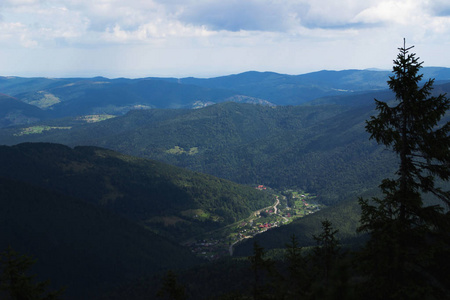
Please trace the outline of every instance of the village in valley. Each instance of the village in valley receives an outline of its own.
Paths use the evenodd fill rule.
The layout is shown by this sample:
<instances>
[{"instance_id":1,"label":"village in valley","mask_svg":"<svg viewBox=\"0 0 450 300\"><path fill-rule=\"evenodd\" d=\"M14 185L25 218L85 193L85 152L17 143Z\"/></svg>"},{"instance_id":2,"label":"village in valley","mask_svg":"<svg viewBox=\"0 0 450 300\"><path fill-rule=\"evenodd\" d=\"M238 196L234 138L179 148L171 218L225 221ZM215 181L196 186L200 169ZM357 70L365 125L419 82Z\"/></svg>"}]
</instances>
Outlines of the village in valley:
<instances>
[{"instance_id":1,"label":"village in valley","mask_svg":"<svg viewBox=\"0 0 450 300\"><path fill-rule=\"evenodd\" d=\"M208 260L214 260L229 255L233 255L233 247L242 240L250 238L260 233L289 223L296 219L316 212L325 206L317 203L317 195L313 195L300 190L292 190L276 191L268 187L258 184L255 188L272 194L274 198L274 204L270 206L253 212L248 218L209 233L202 236L197 239L186 244L191 250L194 253L198 256Z\"/></svg>"}]
</instances>

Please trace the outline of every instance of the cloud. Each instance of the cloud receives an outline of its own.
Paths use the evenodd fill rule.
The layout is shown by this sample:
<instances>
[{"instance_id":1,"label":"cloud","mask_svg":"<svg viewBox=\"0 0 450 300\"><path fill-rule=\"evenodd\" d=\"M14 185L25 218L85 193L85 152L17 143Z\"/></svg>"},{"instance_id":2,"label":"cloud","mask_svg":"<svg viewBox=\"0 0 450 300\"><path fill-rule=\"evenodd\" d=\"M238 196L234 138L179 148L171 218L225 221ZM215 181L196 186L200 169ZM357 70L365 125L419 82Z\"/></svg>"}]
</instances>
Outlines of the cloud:
<instances>
[{"instance_id":1,"label":"cloud","mask_svg":"<svg viewBox=\"0 0 450 300\"><path fill-rule=\"evenodd\" d=\"M361 1L349 0L334 1L326 0L318 0L314 1L307 1L309 8L304 14L299 14L302 21L302 25L309 28L322 28L326 29L359 27L359 22L354 22L352 19L363 10L371 6L374 1L372 0Z\"/></svg>"},{"instance_id":2,"label":"cloud","mask_svg":"<svg viewBox=\"0 0 450 300\"><path fill-rule=\"evenodd\" d=\"M10 33L4 36L0 40L10 45L16 43L26 47L49 46L47 45L57 44L63 39L71 40L84 37L90 21L78 11L72 11L63 6L51 5L43 4L43 1L33 0L7 0L2 8L3 14L3 18L0 23L3 29Z\"/></svg>"},{"instance_id":3,"label":"cloud","mask_svg":"<svg viewBox=\"0 0 450 300\"><path fill-rule=\"evenodd\" d=\"M351 21L358 13L374 4L375 0L360 1L356 0L343 0L339 1L329 0L250 0L242 1L236 0L220 1L192 0L165 2L165 7L177 12L179 20L196 25L202 25L212 30L221 31L230 31L234 32L242 30L251 31L262 31L291 32L303 28L322 28L327 29L348 27L357 27L361 24ZM160 4L164 0L159 0Z\"/></svg>"},{"instance_id":4,"label":"cloud","mask_svg":"<svg viewBox=\"0 0 450 300\"><path fill-rule=\"evenodd\" d=\"M283 5L278 1L262 1L250 0L246 1L238 0L232 0L228 1L220 1L216 2L206 1L202 1L197 4L183 6L180 13L180 20L196 25L205 26L209 29L219 31L223 30L235 32L240 30L253 31L284 31L294 24L299 22L295 13L292 13L287 10L287 6Z\"/></svg>"},{"instance_id":5,"label":"cloud","mask_svg":"<svg viewBox=\"0 0 450 300\"><path fill-rule=\"evenodd\" d=\"M421 15L421 10L420 3L417 1L408 0L404 1L389 0L387 1L380 1L375 5L369 7L359 13L352 21L367 23L392 23L407 24L417 18Z\"/></svg>"},{"instance_id":6,"label":"cloud","mask_svg":"<svg viewBox=\"0 0 450 300\"><path fill-rule=\"evenodd\" d=\"M68 1L63 1L68 9L82 13L90 22L89 30L93 30L95 32L101 32L114 27L117 25L132 30L149 21L159 17L164 17L165 13L162 9L163 7L151 1L121 0L114 1L114 0L93 1L87 0L72 0Z\"/></svg>"},{"instance_id":7,"label":"cloud","mask_svg":"<svg viewBox=\"0 0 450 300\"><path fill-rule=\"evenodd\" d=\"M429 10L431 14L436 16L443 17L450 16L450 3L446 0L433 0L435 1L430 1L428 4Z\"/></svg>"},{"instance_id":8,"label":"cloud","mask_svg":"<svg viewBox=\"0 0 450 300\"><path fill-rule=\"evenodd\" d=\"M120 25L116 25L112 28L108 28L102 35L104 41L119 43L142 43L146 44L150 43L155 45L160 44L167 39L174 38L184 38L207 37L213 35L214 33L201 27L188 26L184 25L179 22L164 22L159 19L155 20L155 21L141 25L137 28L133 30L124 30Z\"/></svg>"},{"instance_id":9,"label":"cloud","mask_svg":"<svg viewBox=\"0 0 450 300\"><path fill-rule=\"evenodd\" d=\"M199 0L151 0L147 1L133 0L6 0L3 4L3 23L20 23L39 45L92 45L104 43L160 43L164 40L176 38L213 38L221 35L227 40L234 36L238 44L253 36L261 36L261 32L276 32L280 34L309 35L311 29L343 29L360 28L362 23L352 20L361 10L366 8L373 0L362 1L352 0L344 0L340 2L329 0L228 0L219 1ZM202 41L208 45L211 41Z\"/></svg>"},{"instance_id":10,"label":"cloud","mask_svg":"<svg viewBox=\"0 0 450 300\"><path fill-rule=\"evenodd\" d=\"M18 6L26 6L38 4L44 2L40 0L4 0L3 3L4 6L13 6L11 7Z\"/></svg>"},{"instance_id":11,"label":"cloud","mask_svg":"<svg viewBox=\"0 0 450 300\"><path fill-rule=\"evenodd\" d=\"M32 40L28 35L26 29L23 24L17 23L0 23L0 40L10 40L14 39L18 42L23 46L26 47L30 47L34 45L35 45L35 41Z\"/></svg>"},{"instance_id":12,"label":"cloud","mask_svg":"<svg viewBox=\"0 0 450 300\"><path fill-rule=\"evenodd\" d=\"M138 0L0 0L0 49L9 48L11 57L20 52L41 61L54 62L53 57L77 57L72 64L66 61L66 68L89 66L98 70L111 68L112 64L122 69L157 70L202 69L204 73L212 73L211 68L232 71L251 69L275 70L282 72L281 67L293 73L300 68L314 68L376 67L385 68L380 62L385 61L388 67L403 37L413 44L428 49L442 49L441 44L449 44L450 26L450 3L446 0L363 0ZM445 59L447 54L433 56L437 61Z\"/></svg>"}]
</instances>

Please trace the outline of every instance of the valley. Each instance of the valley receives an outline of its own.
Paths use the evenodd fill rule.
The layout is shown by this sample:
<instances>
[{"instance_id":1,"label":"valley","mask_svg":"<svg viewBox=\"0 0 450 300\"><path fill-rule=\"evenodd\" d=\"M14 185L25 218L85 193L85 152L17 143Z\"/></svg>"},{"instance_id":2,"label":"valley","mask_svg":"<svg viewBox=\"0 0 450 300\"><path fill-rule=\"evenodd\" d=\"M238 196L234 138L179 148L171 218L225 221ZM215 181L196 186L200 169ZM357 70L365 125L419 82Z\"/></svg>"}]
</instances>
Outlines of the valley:
<instances>
[{"instance_id":1,"label":"valley","mask_svg":"<svg viewBox=\"0 0 450 300\"><path fill-rule=\"evenodd\" d=\"M375 199L381 195L379 185L384 179L395 177L399 161L396 155L372 139L366 129L367 122L375 113L374 98L392 104L396 96L386 87L387 71L348 70L344 71L323 71L296 76L265 72L251 72L209 79L173 78L109 79L105 78L61 79L0 77L0 203L4 209L0 211L0 251L10 245L19 252L35 257L39 263L36 268L40 280L50 278L58 287L70 283L66 299L153 299L161 279L169 269L180 275L180 282L190 289L190 299L231 299L233 292L249 300L257 262L263 283L273 283L263 264L276 257L281 276L290 280L276 283L275 293L289 299L284 293L306 281L312 296L324 285L325 274L337 277L328 293L347 288L356 272L348 263L352 258L348 251L362 248L368 236L358 231L363 217L360 199ZM323 247L324 221L328 221L327 238L343 251L334 258L347 269L335 269L330 273L312 259ZM450 68L426 68L426 76L437 75L439 83L431 94L450 93ZM306 259L307 275L289 274L289 262L301 264L299 257ZM441 119L442 124L450 120L448 113ZM449 256L443 249L438 258ZM439 266L429 272L437 274ZM223 292L226 298L217 298Z\"/></svg>"},{"instance_id":2,"label":"valley","mask_svg":"<svg viewBox=\"0 0 450 300\"><path fill-rule=\"evenodd\" d=\"M233 247L240 242L246 239L250 239L257 235L265 232L271 229L283 226L288 224L299 218L318 212L324 205L319 204L316 196L300 190L285 190L281 192L277 191L263 185L258 185L255 189L262 190L272 195L275 202L273 205L253 211L249 217L243 219L219 229L208 232L184 242L181 244L188 247L196 256L209 261L216 260L229 255L233 257Z\"/></svg>"}]
</instances>

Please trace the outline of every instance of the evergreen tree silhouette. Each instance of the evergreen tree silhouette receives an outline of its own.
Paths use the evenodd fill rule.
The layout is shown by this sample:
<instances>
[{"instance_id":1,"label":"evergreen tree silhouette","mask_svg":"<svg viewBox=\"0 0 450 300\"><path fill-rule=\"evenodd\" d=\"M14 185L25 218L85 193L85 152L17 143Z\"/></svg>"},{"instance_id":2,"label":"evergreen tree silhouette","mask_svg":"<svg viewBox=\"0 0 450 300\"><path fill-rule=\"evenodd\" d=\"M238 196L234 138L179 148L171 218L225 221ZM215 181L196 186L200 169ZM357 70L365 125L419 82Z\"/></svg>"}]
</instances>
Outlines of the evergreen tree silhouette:
<instances>
[{"instance_id":1,"label":"evergreen tree silhouette","mask_svg":"<svg viewBox=\"0 0 450 300\"><path fill-rule=\"evenodd\" d=\"M53 292L47 292L47 288L50 282L48 281L34 283L33 280L35 276L28 275L29 269L35 262L33 259L25 255L20 255L9 246L8 249L0 254L0 291L2 291L6 294L0 294L0 298L7 297L6 299L19 300L52 300L57 299L63 291L63 289Z\"/></svg>"},{"instance_id":2,"label":"evergreen tree silhouette","mask_svg":"<svg viewBox=\"0 0 450 300\"><path fill-rule=\"evenodd\" d=\"M393 73L388 82L389 87L395 94L396 100L393 106L375 99L378 114L367 121L366 129L377 142L392 150L398 157L399 163L395 178L383 180L380 187L385 198L360 199L361 210L361 225L357 231L369 233L370 239L359 257L363 273L367 279L366 284L361 285L365 299L428 299L433 296L438 299L449 292L439 276L435 275L435 254L448 248L449 217L440 205L424 206L423 197L426 193L436 196L445 205L450 205L450 194L439 187L436 183L436 179L447 181L450 175L450 124L440 122L450 106L450 102L445 95L430 96L434 80L430 79L419 88L423 75L419 74L422 65L415 53L410 53L411 47L406 47L404 42L394 63Z\"/></svg>"}]
</instances>

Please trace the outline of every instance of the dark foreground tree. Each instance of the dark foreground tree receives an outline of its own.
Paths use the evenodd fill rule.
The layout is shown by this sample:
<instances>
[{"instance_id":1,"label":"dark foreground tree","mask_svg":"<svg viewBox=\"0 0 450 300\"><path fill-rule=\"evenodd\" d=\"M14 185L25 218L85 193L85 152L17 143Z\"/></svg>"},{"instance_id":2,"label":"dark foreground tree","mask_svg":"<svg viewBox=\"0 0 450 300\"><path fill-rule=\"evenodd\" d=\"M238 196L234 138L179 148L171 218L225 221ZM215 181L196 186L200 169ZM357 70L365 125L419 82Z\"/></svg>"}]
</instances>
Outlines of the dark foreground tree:
<instances>
[{"instance_id":1,"label":"dark foreground tree","mask_svg":"<svg viewBox=\"0 0 450 300\"><path fill-rule=\"evenodd\" d=\"M321 222L323 231L318 235L313 235L313 239L316 241L316 245L312 250L310 254L311 269L312 281L311 285L312 299L349 299L348 290L348 275L346 263L344 262L339 239L337 237L338 230L333 228L332 223L327 219Z\"/></svg>"},{"instance_id":2,"label":"dark foreground tree","mask_svg":"<svg viewBox=\"0 0 450 300\"><path fill-rule=\"evenodd\" d=\"M313 249L313 253L312 257L315 263L316 268L318 269L319 277L323 279L323 285L328 286L330 277L330 273L336 262L339 257L340 248L339 241L335 236L339 231L334 229L331 222L327 219L322 222L322 232L317 236L313 234L313 239L315 240L317 245Z\"/></svg>"},{"instance_id":3,"label":"dark foreground tree","mask_svg":"<svg viewBox=\"0 0 450 300\"><path fill-rule=\"evenodd\" d=\"M297 238L292 234L290 243L286 244L286 248L285 259L288 265L288 277L285 281L286 288L286 299L306 299L309 295L311 282L310 277L308 273L307 266L307 262L305 258L302 254L302 247L300 247Z\"/></svg>"},{"instance_id":4,"label":"dark foreground tree","mask_svg":"<svg viewBox=\"0 0 450 300\"><path fill-rule=\"evenodd\" d=\"M253 245L253 255L248 257L251 264L251 268L253 272L254 277L253 282L253 300L269 299L271 297L268 292L267 277L272 273L273 269L273 261L269 259L264 258L265 254L264 248L262 247L255 241Z\"/></svg>"},{"instance_id":5,"label":"dark foreground tree","mask_svg":"<svg viewBox=\"0 0 450 300\"><path fill-rule=\"evenodd\" d=\"M374 198L370 201L359 199L362 210L360 231L369 233L370 239L361 254L362 269L367 280L361 286L365 299L437 299L450 296L447 284L448 270L445 276L437 275L438 265L437 257L448 251L449 215L445 213L441 205L424 205L423 197L431 195L438 199L445 206L450 204L450 194L438 186L437 182L448 181L450 174L450 139L449 134L450 124L440 121L450 107L450 102L445 95L431 97L433 79L428 80L419 88L423 76L418 73L423 63L410 51L413 47L407 48L404 44L394 62L393 74L387 84L396 96L396 102L391 106L387 103L375 100L378 115L372 117L367 123L366 129L377 142L384 145L397 154L400 163L394 179L384 179L380 185L384 198Z\"/></svg>"},{"instance_id":6,"label":"dark foreground tree","mask_svg":"<svg viewBox=\"0 0 450 300\"><path fill-rule=\"evenodd\" d=\"M158 298L172 300L180 300L187 299L187 297L184 286L179 284L177 278L177 276L173 271L169 270L162 280L162 285L160 289L158 290L157 295Z\"/></svg>"},{"instance_id":7,"label":"dark foreground tree","mask_svg":"<svg viewBox=\"0 0 450 300\"><path fill-rule=\"evenodd\" d=\"M54 292L48 292L47 289L49 282L47 281L34 283L34 276L28 275L29 269L35 262L34 260L27 256L19 254L10 248L9 248L0 254L0 299L23 300L49 300L58 299L63 290L61 290Z\"/></svg>"}]
</instances>

